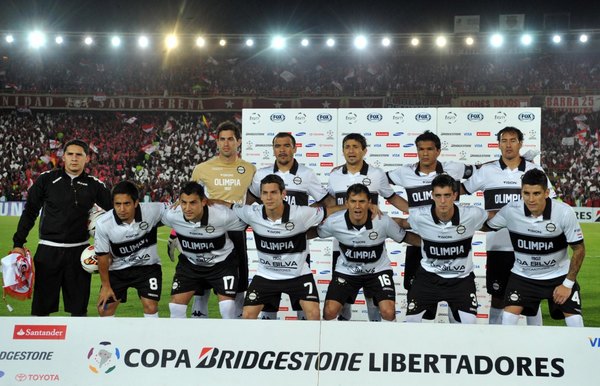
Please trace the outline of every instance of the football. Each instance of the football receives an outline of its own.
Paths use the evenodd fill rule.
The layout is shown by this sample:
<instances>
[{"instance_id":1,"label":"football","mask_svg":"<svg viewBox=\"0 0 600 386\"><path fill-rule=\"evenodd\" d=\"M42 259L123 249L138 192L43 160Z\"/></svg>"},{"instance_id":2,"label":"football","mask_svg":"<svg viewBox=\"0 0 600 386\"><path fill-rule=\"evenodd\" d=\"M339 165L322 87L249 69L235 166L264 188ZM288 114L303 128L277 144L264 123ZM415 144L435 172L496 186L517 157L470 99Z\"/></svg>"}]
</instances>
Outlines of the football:
<instances>
[{"instance_id":1,"label":"football","mask_svg":"<svg viewBox=\"0 0 600 386\"><path fill-rule=\"evenodd\" d=\"M88 231L90 236L94 238L95 234L96 223L99 217L106 213L106 211L95 204L94 207L90 210L89 214L88 223Z\"/></svg>"},{"instance_id":2,"label":"football","mask_svg":"<svg viewBox=\"0 0 600 386\"><path fill-rule=\"evenodd\" d=\"M96 257L94 246L92 245L83 250L80 259L82 267L84 270L90 273L98 273L98 263Z\"/></svg>"}]
</instances>

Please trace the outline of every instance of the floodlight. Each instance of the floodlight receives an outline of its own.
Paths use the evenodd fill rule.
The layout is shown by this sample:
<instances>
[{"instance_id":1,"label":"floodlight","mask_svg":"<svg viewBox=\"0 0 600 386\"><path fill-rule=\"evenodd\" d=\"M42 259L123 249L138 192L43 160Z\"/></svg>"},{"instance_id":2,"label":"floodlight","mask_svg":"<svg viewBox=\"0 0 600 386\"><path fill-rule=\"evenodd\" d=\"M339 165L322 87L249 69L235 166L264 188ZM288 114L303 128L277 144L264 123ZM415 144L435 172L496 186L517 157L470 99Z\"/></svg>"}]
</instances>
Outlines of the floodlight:
<instances>
[{"instance_id":1,"label":"floodlight","mask_svg":"<svg viewBox=\"0 0 600 386\"><path fill-rule=\"evenodd\" d=\"M465 44L469 46L475 45L474 44L475 41L473 37L469 36L465 38Z\"/></svg>"},{"instance_id":2,"label":"floodlight","mask_svg":"<svg viewBox=\"0 0 600 386\"><path fill-rule=\"evenodd\" d=\"M366 37L362 35L358 35L360 36L355 37L354 42L354 46L358 49L365 49L368 43Z\"/></svg>"},{"instance_id":3,"label":"floodlight","mask_svg":"<svg viewBox=\"0 0 600 386\"><path fill-rule=\"evenodd\" d=\"M490 42L492 46L497 48L502 46L504 42L504 39L502 35L498 34L493 34L490 39Z\"/></svg>"},{"instance_id":4,"label":"floodlight","mask_svg":"<svg viewBox=\"0 0 600 386\"><path fill-rule=\"evenodd\" d=\"M120 37L116 36L115 36L111 38L111 45L114 47L119 47L121 43L121 41Z\"/></svg>"},{"instance_id":5,"label":"floodlight","mask_svg":"<svg viewBox=\"0 0 600 386\"><path fill-rule=\"evenodd\" d=\"M309 44L309 40L305 38L301 40L301 44L303 47L307 47Z\"/></svg>"},{"instance_id":6,"label":"floodlight","mask_svg":"<svg viewBox=\"0 0 600 386\"><path fill-rule=\"evenodd\" d=\"M138 46L141 48L147 48L149 45L149 40L147 36L143 35L138 38Z\"/></svg>"},{"instance_id":7,"label":"floodlight","mask_svg":"<svg viewBox=\"0 0 600 386\"><path fill-rule=\"evenodd\" d=\"M381 42L382 46L386 47L390 46L391 42L390 38L386 37L385 37L383 38L382 38Z\"/></svg>"},{"instance_id":8,"label":"floodlight","mask_svg":"<svg viewBox=\"0 0 600 386\"><path fill-rule=\"evenodd\" d=\"M245 43L247 45L245 46L252 47L254 44L254 40L252 39L247 39Z\"/></svg>"},{"instance_id":9,"label":"floodlight","mask_svg":"<svg viewBox=\"0 0 600 386\"><path fill-rule=\"evenodd\" d=\"M562 38L560 35L556 34L554 35L553 35L552 39L553 43L558 44L561 42Z\"/></svg>"},{"instance_id":10,"label":"floodlight","mask_svg":"<svg viewBox=\"0 0 600 386\"><path fill-rule=\"evenodd\" d=\"M410 44L415 47L419 45L420 44L420 40L417 38L412 38Z\"/></svg>"},{"instance_id":11,"label":"floodlight","mask_svg":"<svg viewBox=\"0 0 600 386\"><path fill-rule=\"evenodd\" d=\"M42 32L38 31L34 31L30 33L29 32L28 38L29 46L32 48L39 48L45 45L46 39L45 35Z\"/></svg>"},{"instance_id":12,"label":"floodlight","mask_svg":"<svg viewBox=\"0 0 600 386\"><path fill-rule=\"evenodd\" d=\"M331 47L335 46L335 40L332 38L328 38L326 41L326 45L329 47Z\"/></svg>"},{"instance_id":13,"label":"floodlight","mask_svg":"<svg viewBox=\"0 0 600 386\"><path fill-rule=\"evenodd\" d=\"M12 34L11 36L10 34L5 37L6 42L10 44L14 42L14 38Z\"/></svg>"},{"instance_id":14,"label":"floodlight","mask_svg":"<svg viewBox=\"0 0 600 386\"><path fill-rule=\"evenodd\" d=\"M206 41L204 37L200 36L196 38L196 45L199 47L204 47L206 45Z\"/></svg>"},{"instance_id":15,"label":"floodlight","mask_svg":"<svg viewBox=\"0 0 600 386\"><path fill-rule=\"evenodd\" d=\"M435 43L438 47L442 47L446 46L447 42L447 38L444 36L438 36L435 41Z\"/></svg>"},{"instance_id":16,"label":"floodlight","mask_svg":"<svg viewBox=\"0 0 600 386\"><path fill-rule=\"evenodd\" d=\"M173 49L176 48L178 44L178 40L176 36L173 34L168 34L165 40L166 47L169 49Z\"/></svg>"},{"instance_id":17,"label":"floodlight","mask_svg":"<svg viewBox=\"0 0 600 386\"><path fill-rule=\"evenodd\" d=\"M582 43L584 43L588 42L588 35L586 34L581 34L579 37L579 41Z\"/></svg>"},{"instance_id":18,"label":"floodlight","mask_svg":"<svg viewBox=\"0 0 600 386\"><path fill-rule=\"evenodd\" d=\"M59 45L63 44L64 42L64 38L61 36L56 36L55 39L55 43Z\"/></svg>"},{"instance_id":19,"label":"floodlight","mask_svg":"<svg viewBox=\"0 0 600 386\"><path fill-rule=\"evenodd\" d=\"M271 47L275 49L282 49L284 48L286 43L284 38L280 36L274 36L271 42Z\"/></svg>"},{"instance_id":20,"label":"floodlight","mask_svg":"<svg viewBox=\"0 0 600 386\"><path fill-rule=\"evenodd\" d=\"M533 40L532 36L529 34L523 34L520 40L522 45L527 46L531 45L531 44Z\"/></svg>"},{"instance_id":21,"label":"floodlight","mask_svg":"<svg viewBox=\"0 0 600 386\"><path fill-rule=\"evenodd\" d=\"M84 43L89 46L94 42L92 37L90 36L86 36L84 39Z\"/></svg>"},{"instance_id":22,"label":"floodlight","mask_svg":"<svg viewBox=\"0 0 600 386\"><path fill-rule=\"evenodd\" d=\"M223 47L226 46L227 42L225 39L220 39L219 41L219 45Z\"/></svg>"}]
</instances>

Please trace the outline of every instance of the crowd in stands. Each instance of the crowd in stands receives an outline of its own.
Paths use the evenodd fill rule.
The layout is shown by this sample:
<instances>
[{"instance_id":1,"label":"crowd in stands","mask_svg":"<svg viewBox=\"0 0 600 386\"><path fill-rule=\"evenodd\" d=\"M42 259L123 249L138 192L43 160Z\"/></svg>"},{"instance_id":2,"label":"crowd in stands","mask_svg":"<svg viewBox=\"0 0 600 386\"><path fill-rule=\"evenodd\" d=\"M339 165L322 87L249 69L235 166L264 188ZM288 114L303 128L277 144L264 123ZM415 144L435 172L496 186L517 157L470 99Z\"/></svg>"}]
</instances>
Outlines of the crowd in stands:
<instances>
[{"instance_id":1,"label":"crowd in stands","mask_svg":"<svg viewBox=\"0 0 600 386\"><path fill-rule=\"evenodd\" d=\"M22 113L6 110L0 112L0 177L0 200L16 201L25 199L28 187L40 173L60 165L60 147L64 139L79 138L89 142L91 159L89 171L111 186L123 179L133 180L140 186L142 196L148 201L172 201L174 195L189 178L195 165L214 156L216 151L214 128L223 119L236 119L226 114L142 113L127 116L110 112L44 112ZM544 111L542 122L542 165L549 175L560 198L572 205L600 207L600 155L599 138L600 112L583 115L571 113Z\"/></svg>"},{"instance_id":2,"label":"crowd in stands","mask_svg":"<svg viewBox=\"0 0 600 386\"><path fill-rule=\"evenodd\" d=\"M349 54L340 55L280 54L214 56L188 55L168 58L157 55L87 55L77 54L34 58L25 54L5 56L0 63L0 90L23 93L55 93L122 95L287 96L319 96L412 95L453 96L478 94L493 95L545 95L586 94L600 89L600 59L595 51L586 53L558 54L456 55L394 55L376 56Z\"/></svg>"}]
</instances>

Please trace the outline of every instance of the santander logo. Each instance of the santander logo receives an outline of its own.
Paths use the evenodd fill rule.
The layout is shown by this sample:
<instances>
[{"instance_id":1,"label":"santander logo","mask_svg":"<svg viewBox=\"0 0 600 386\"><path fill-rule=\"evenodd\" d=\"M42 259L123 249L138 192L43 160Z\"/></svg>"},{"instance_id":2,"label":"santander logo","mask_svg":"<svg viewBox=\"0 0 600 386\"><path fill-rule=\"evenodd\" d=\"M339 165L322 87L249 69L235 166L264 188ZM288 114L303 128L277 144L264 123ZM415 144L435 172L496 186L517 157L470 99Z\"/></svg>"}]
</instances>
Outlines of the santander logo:
<instances>
[{"instance_id":1,"label":"santander logo","mask_svg":"<svg viewBox=\"0 0 600 386\"><path fill-rule=\"evenodd\" d=\"M15 340L64 340L66 336L67 325L14 325L13 338Z\"/></svg>"}]
</instances>

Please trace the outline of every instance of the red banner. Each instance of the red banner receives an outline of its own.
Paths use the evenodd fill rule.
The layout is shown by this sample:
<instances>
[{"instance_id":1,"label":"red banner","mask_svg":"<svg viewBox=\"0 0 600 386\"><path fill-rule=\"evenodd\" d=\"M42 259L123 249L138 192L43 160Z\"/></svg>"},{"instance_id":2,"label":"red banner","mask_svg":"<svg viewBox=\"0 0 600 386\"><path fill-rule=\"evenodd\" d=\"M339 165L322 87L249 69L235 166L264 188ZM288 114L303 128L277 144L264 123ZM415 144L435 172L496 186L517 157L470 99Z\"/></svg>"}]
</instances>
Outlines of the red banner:
<instances>
[{"instance_id":1,"label":"red banner","mask_svg":"<svg viewBox=\"0 0 600 386\"><path fill-rule=\"evenodd\" d=\"M385 107L385 97L363 97L353 98L343 97L321 98L268 98L234 97L195 98L189 97L163 97L107 96L103 98L96 98L92 95L40 95L0 94L0 108L14 108L25 106L31 109L57 109L123 111L216 111L239 110L246 108L380 108Z\"/></svg>"}]
</instances>

